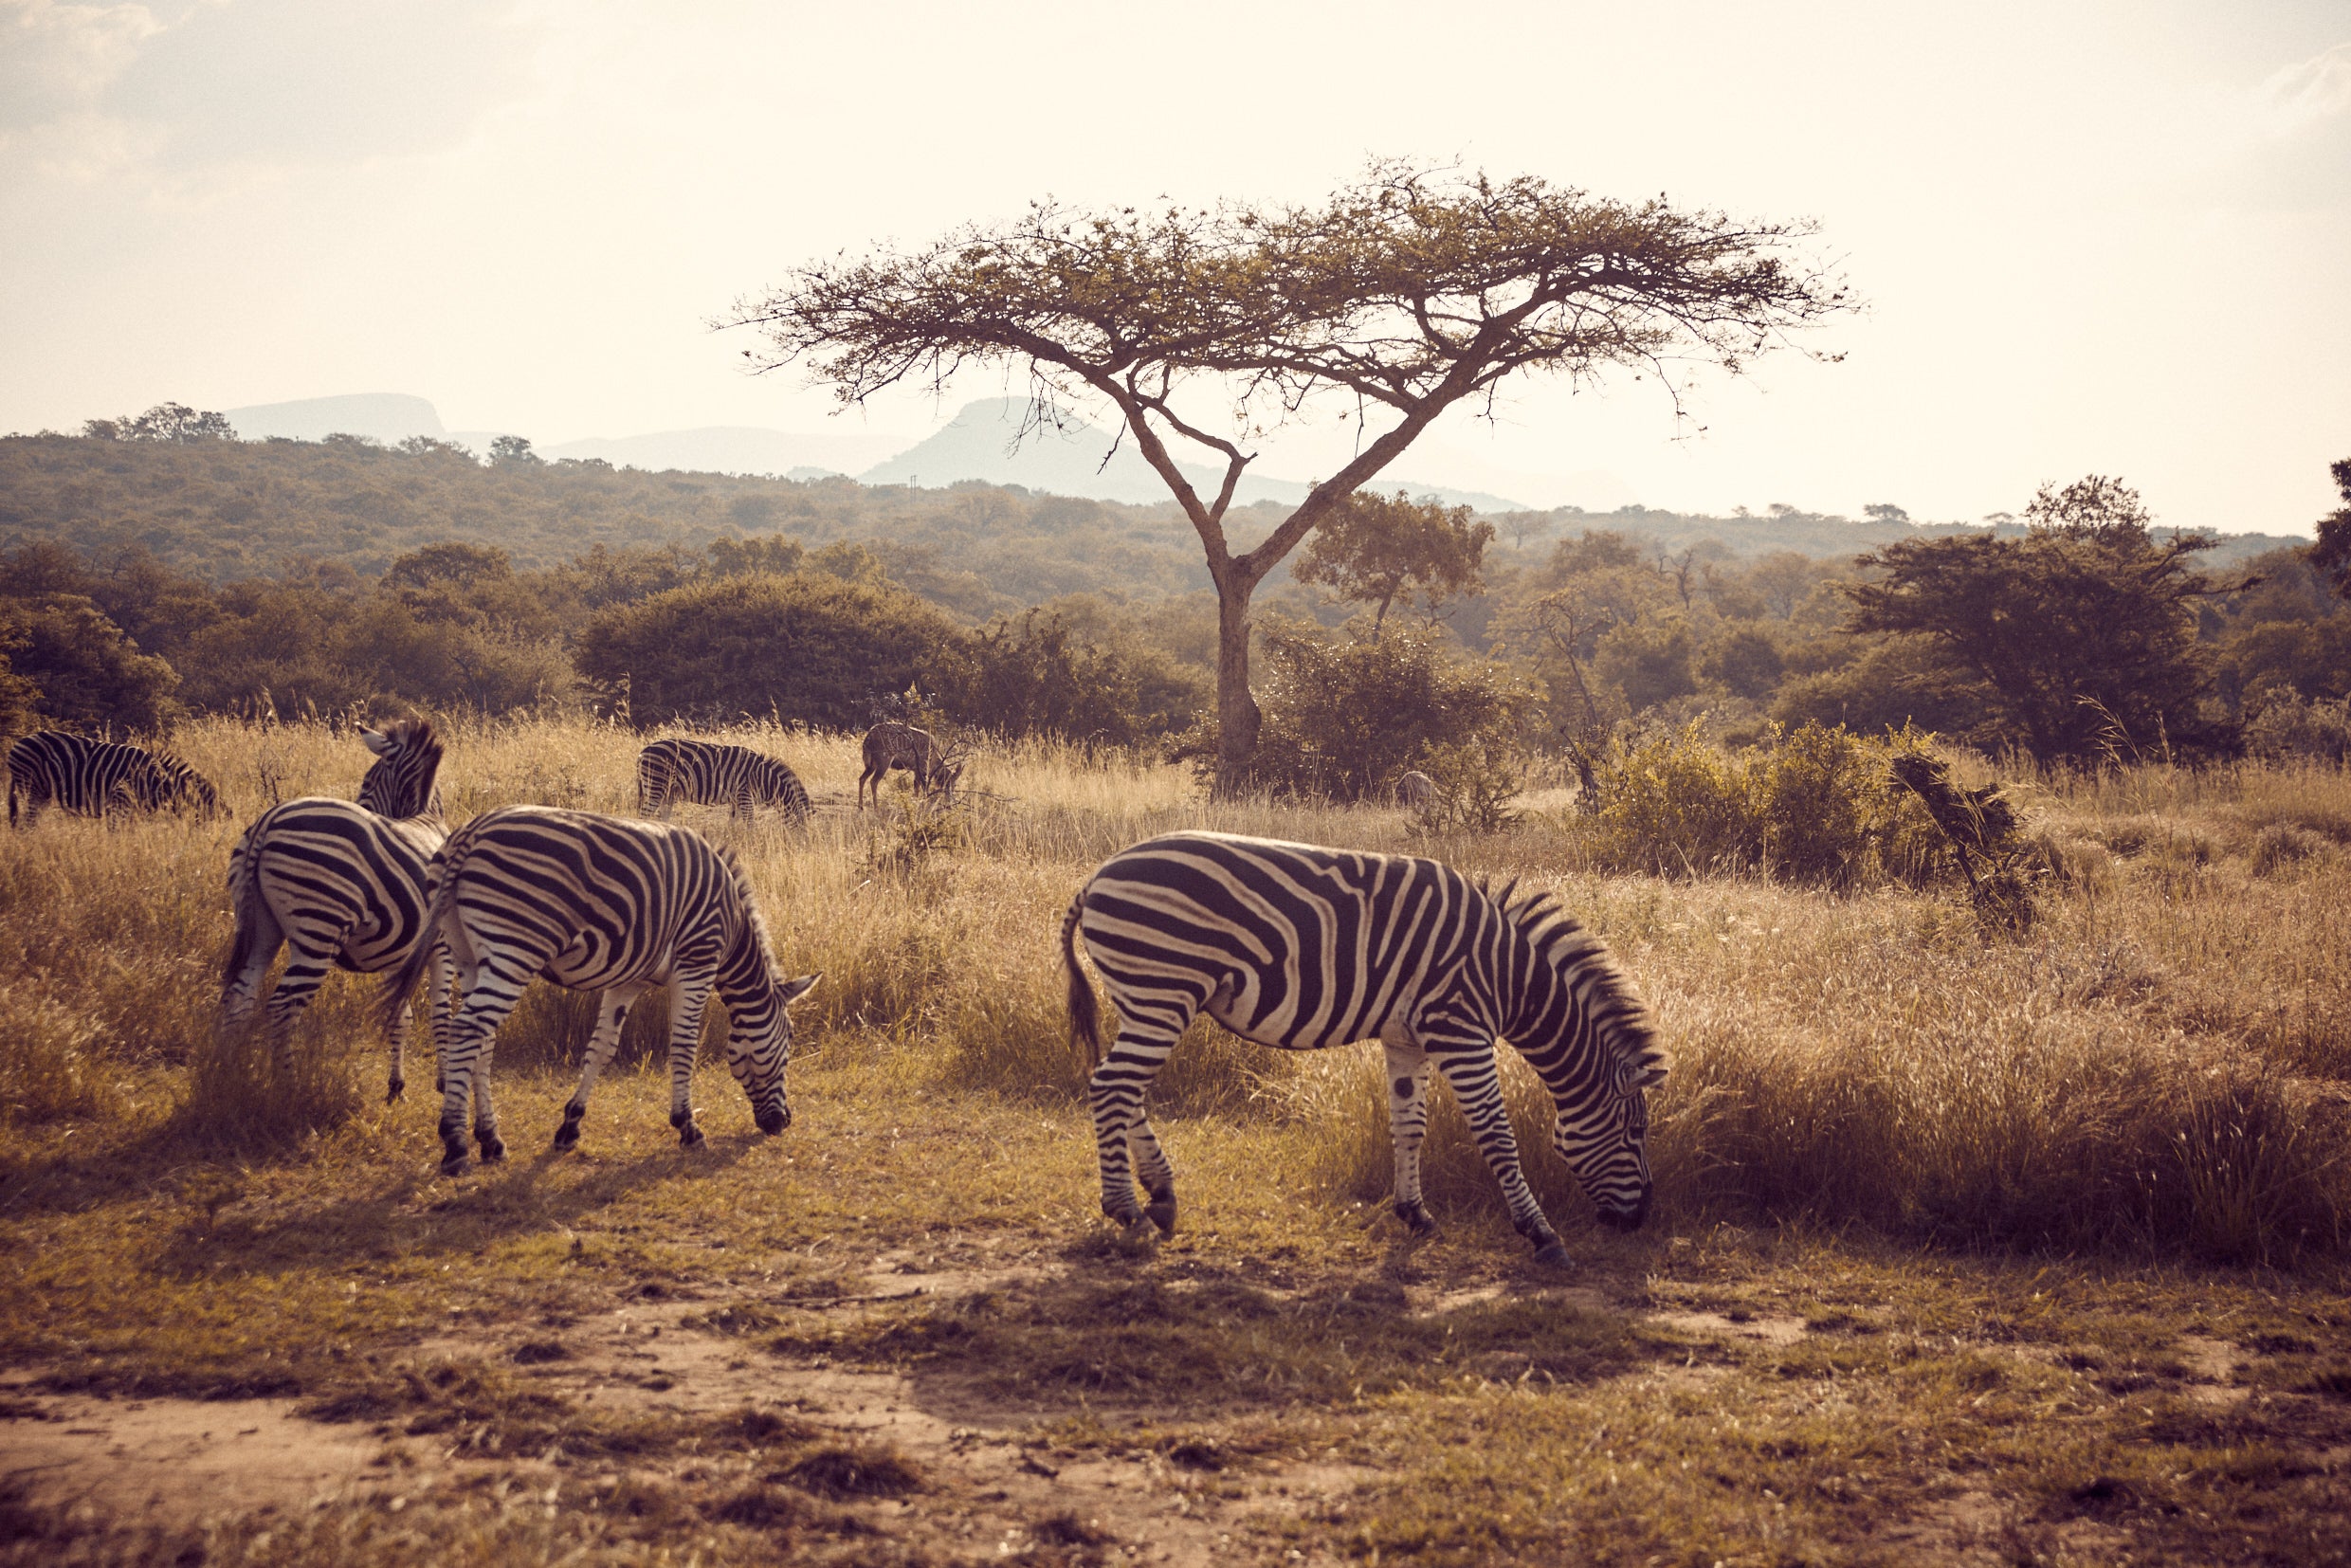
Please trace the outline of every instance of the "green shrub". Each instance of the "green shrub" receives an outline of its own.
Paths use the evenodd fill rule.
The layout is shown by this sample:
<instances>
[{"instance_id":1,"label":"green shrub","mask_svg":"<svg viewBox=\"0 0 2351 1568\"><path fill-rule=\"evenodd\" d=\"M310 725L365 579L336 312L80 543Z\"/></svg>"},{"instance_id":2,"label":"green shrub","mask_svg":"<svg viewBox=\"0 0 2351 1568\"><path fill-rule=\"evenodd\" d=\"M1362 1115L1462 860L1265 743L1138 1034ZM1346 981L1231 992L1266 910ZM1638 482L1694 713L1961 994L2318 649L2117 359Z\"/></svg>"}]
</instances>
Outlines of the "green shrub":
<instances>
[{"instance_id":1,"label":"green shrub","mask_svg":"<svg viewBox=\"0 0 2351 1568\"><path fill-rule=\"evenodd\" d=\"M595 614L581 632L575 658L579 673L641 727L683 720L720 720L753 715L836 729L859 728L870 720L875 702L905 689L957 632L941 611L902 591L871 582L851 582L824 573L803 572L786 577L758 573L690 584Z\"/></svg>"},{"instance_id":2,"label":"green shrub","mask_svg":"<svg viewBox=\"0 0 2351 1568\"><path fill-rule=\"evenodd\" d=\"M957 723L1017 738L1036 736L1125 746L1160 738L1194 723L1207 700L1206 676L1134 638L1083 638L1060 614L1032 609L1018 617L1003 617L978 633L943 642L924 668L922 685Z\"/></svg>"},{"instance_id":3,"label":"green shrub","mask_svg":"<svg viewBox=\"0 0 2351 1568\"><path fill-rule=\"evenodd\" d=\"M1444 747L1477 746L1495 757L1515 750L1533 724L1540 701L1532 686L1496 664L1453 656L1436 636L1404 630L1376 642L1327 643L1301 629L1276 626L1266 632L1267 677L1261 694L1264 717L1253 767L1260 782L1278 793L1357 802L1390 787L1398 775L1423 765ZM1185 752L1213 756L1212 738L1203 742L1196 732Z\"/></svg>"},{"instance_id":4,"label":"green shrub","mask_svg":"<svg viewBox=\"0 0 2351 1568\"><path fill-rule=\"evenodd\" d=\"M1791 733L1776 725L1767 743L1733 754L1710 742L1697 722L1616 741L1598 767L1585 807L1602 862L1624 868L1695 875L1717 870L1757 869L1794 882L1848 886L1887 876L1923 883L1948 869L1950 854L1932 820L1914 796L1894 787L1887 769L1894 755L1922 749L1927 738L1906 728L1875 741L1839 728L1808 723Z\"/></svg>"}]
</instances>

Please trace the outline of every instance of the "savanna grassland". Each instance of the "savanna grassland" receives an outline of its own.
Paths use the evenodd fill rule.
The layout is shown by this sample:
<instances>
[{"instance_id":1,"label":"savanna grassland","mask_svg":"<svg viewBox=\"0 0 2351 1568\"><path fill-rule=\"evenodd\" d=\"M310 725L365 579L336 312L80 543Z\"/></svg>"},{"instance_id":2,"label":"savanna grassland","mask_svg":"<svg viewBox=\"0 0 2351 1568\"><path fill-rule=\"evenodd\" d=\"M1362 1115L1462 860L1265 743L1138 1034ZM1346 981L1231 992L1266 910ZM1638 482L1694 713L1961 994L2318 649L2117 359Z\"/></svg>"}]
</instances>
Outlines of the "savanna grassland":
<instances>
[{"instance_id":1,"label":"savanna grassland","mask_svg":"<svg viewBox=\"0 0 2351 1568\"><path fill-rule=\"evenodd\" d=\"M592 1018L587 998L534 994L499 1041L503 1165L441 1177L428 1076L390 1105L364 979L336 978L303 1025L292 1078L210 1027L229 925L222 875L241 821L274 797L353 791L365 756L348 737L202 720L177 749L222 786L238 820L45 821L0 846L0 1563L940 1562L2293 1562L2340 1560L2351 1523L2351 1166L2343 1159L2351 1059L2351 779L2337 770L2146 768L2014 787L2054 864L2029 931L1987 933L1955 888L1800 889L1755 876L1629 875L1564 800L1540 795L1503 832L1430 838L1403 811L1207 804L1180 769L1101 764L1048 747L983 753L957 811L850 811L853 741L743 733L802 772L823 807L806 830L683 812L747 860L786 969L825 973L797 1017L791 1130L763 1140L722 1067L698 1078L707 1145L677 1148L647 1017L568 1156L546 1153ZM1429 1193L1445 1231L1415 1249L1385 1211L1389 1140L1376 1059L1277 1057L1202 1031L1162 1079L1156 1120L1177 1164L1183 1225L1155 1245L1103 1224L1053 933L1075 885L1113 849L1179 824L1430 854L1549 888L1607 938L1657 1007L1677 1065L1652 1103L1658 1211L1635 1236L1597 1230L1544 1137L1545 1108L1522 1073L1511 1092L1533 1178L1577 1260L1565 1275L1533 1267L1449 1102L1431 1135ZM511 800L628 811L636 736L571 720L458 726L443 775L453 819Z\"/></svg>"}]
</instances>

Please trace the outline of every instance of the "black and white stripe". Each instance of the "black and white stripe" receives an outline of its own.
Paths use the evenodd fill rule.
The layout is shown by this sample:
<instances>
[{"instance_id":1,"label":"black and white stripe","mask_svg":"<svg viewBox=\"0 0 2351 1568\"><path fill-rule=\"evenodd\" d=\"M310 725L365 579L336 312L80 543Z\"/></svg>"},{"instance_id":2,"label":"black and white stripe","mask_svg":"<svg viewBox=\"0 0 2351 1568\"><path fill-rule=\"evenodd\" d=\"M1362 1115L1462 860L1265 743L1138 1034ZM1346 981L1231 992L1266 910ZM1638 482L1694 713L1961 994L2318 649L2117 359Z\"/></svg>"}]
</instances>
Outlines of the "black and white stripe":
<instances>
[{"instance_id":1,"label":"black and white stripe","mask_svg":"<svg viewBox=\"0 0 2351 1568\"><path fill-rule=\"evenodd\" d=\"M246 1026L281 944L291 954L267 1008L268 1030L282 1062L290 1065L291 1030L332 969L374 974L405 961L426 929L428 864L447 834L435 782L444 749L428 721L400 721L380 732L362 728L361 738L377 758L361 781L358 804L329 797L303 797L273 807L248 827L232 854L228 881L237 927L224 975L219 1021L225 1034ZM388 1098L398 1099L404 1088L403 1049L407 1032L404 1016L391 1027ZM437 975L432 1008L437 1037L448 1023L446 967Z\"/></svg>"},{"instance_id":2,"label":"black and white stripe","mask_svg":"<svg viewBox=\"0 0 2351 1568\"><path fill-rule=\"evenodd\" d=\"M12 826L18 825L21 806L23 824L28 828L44 807L52 803L73 813L100 816L118 811L193 808L208 817L221 811L215 787L177 758L135 744L94 739L60 730L46 730L22 738L9 750L9 816Z\"/></svg>"},{"instance_id":3,"label":"black and white stripe","mask_svg":"<svg viewBox=\"0 0 2351 1568\"><path fill-rule=\"evenodd\" d=\"M435 858L429 921L456 967L461 1002L442 1053L444 1172L454 1175L466 1164L465 1112L471 1095L476 1140L485 1162L503 1157L488 1085L493 1036L532 979L542 976L574 990L603 992L580 1082L554 1140L558 1151L575 1143L592 1085L616 1049L627 1010L645 990L666 985L671 998L672 1124L686 1146L702 1142L689 1095L703 1008L714 988L729 1013L728 1066L745 1091L761 1132L776 1134L791 1123L784 1082L793 1033L785 1007L815 984L816 975L783 980L772 963L765 926L739 862L686 828L545 807L517 806L487 811L452 834ZM418 980L427 958L421 944L402 966L385 995L386 1017L394 1016Z\"/></svg>"},{"instance_id":4,"label":"black and white stripe","mask_svg":"<svg viewBox=\"0 0 2351 1568\"><path fill-rule=\"evenodd\" d=\"M1395 1162L1395 1212L1419 1233L1434 1229L1422 1198L1419 1169L1431 1063L1452 1087L1519 1229L1549 1264L1567 1255L1525 1180L1503 1097L1494 1042L1507 1038L1540 1076L1558 1105L1553 1142L1606 1222L1627 1230L1643 1223L1650 1201L1645 1090L1667 1071L1649 1013L1601 942L1545 898L1516 899L1512 886L1492 890L1434 861L1200 832L1176 832L1129 848L1102 866L1071 903L1062 930L1072 1025L1099 1057L1091 1086L1106 1215L1125 1225L1149 1219L1171 1231L1176 1212L1172 1170L1144 1115L1143 1095L1179 1035L1202 1012L1251 1042L1305 1050L1378 1038L1384 1043ZM1101 1055L1098 1006L1076 957L1081 939L1110 992L1119 1030L1107 1056ZM1139 1202L1137 1176L1152 1201Z\"/></svg>"},{"instance_id":5,"label":"black and white stripe","mask_svg":"<svg viewBox=\"0 0 2351 1568\"><path fill-rule=\"evenodd\" d=\"M963 769L957 747L943 748L929 732L891 719L875 724L865 734L860 746L864 767L857 784L858 806L862 807L869 786L877 808L880 803L880 791L889 773L899 770L910 771L917 790L950 797Z\"/></svg>"},{"instance_id":6,"label":"black and white stripe","mask_svg":"<svg viewBox=\"0 0 2351 1568\"><path fill-rule=\"evenodd\" d=\"M667 817L674 802L730 806L734 814L749 820L757 805L778 806L792 824L805 821L811 812L810 795L799 778L787 764L744 747L672 737L644 746L637 763L638 811L641 815Z\"/></svg>"}]
</instances>

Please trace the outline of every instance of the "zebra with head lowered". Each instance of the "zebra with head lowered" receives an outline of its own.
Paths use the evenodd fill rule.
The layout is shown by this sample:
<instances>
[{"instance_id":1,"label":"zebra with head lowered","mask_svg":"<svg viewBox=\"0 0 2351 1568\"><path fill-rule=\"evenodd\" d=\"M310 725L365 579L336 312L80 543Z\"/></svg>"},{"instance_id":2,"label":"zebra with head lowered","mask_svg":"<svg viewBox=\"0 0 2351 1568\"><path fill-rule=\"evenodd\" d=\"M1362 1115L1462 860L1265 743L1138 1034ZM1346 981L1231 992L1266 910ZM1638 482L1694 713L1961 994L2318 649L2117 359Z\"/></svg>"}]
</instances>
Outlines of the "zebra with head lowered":
<instances>
[{"instance_id":1,"label":"zebra with head lowered","mask_svg":"<svg viewBox=\"0 0 2351 1568\"><path fill-rule=\"evenodd\" d=\"M356 804L330 797L301 797L271 808L250 825L232 852L228 881L236 928L223 980L219 1023L224 1035L245 1027L282 943L292 952L267 1008L268 1031L282 1063L290 1066L292 1028L333 967L370 975L404 962L426 931L427 866L447 834L436 782L444 746L428 720L400 720L379 732L362 727L359 736L376 758L361 781ZM403 1051L407 1033L405 1012L390 1025L388 1099L398 1100L404 1089ZM432 1009L437 1038L447 1028L448 1008L446 966L437 974Z\"/></svg>"},{"instance_id":2,"label":"zebra with head lowered","mask_svg":"<svg viewBox=\"0 0 2351 1568\"><path fill-rule=\"evenodd\" d=\"M902 769L911 772L916 788L943 795L951 794L963 768L956 747L942 748L930 733L895 720L878 722L864 735L861 747L864 768L857 785L858 804L863 807L866 788L870 786L878 808L881 786L890 772Z\"/></svg>"},{"instance_id":3,"label":"zebra with head lowered","mask_svg":"<svg viewBox=\"0 0 2351 1568\"><path fill-rule=\"evenodd\" d=\"M638 814L666 819L675 802L730 806L733 814L749 821L759 805L779 806L789 823L804 822L812 811L809 793L795 773L785 763L744 747L671 737L652 742L641 750L637 765Z\"/></svg>"},{"instance_id":4,"label":"zebra with head lowered","mask_svg":"<svg viewBox=\"0 0 2351 1568\"><path fill-rule=\"evenodd\" d=\"M1172 1232L1176 1213L1172 1169L1143 1114L1144 1093L1177 1038L1200 1012L1251 1042L1289 1049L1321 1048L1376 1037L1385 1045L1394 1165L1394 1212L1418 1235L1435 1229L1422 1197L1419 1169L1431 1063L1453 1089L1518 1228L1545 1264L1565 1264L1567 1253L1526 1182L1504 1102L1494 1043L1505 1037L1542 1078L1558 1107L1553 1142L1607 1224L1635 1229L1650 1207L1646 1092L1668 1069L1649 1012L1598 939L1543 898L1514 899L1511 886L1494 891L1434 861L1187 830L1137 845L1102 865L1069 906L1061 934L1073 1028L1097 1052L1091 1090L1106 1215L1126 1226L1151 1221ZM1081 940L1107 986L1119 1019L1116 1041L1103 1056L1096 999L1077 959ZM1137 1176L1152 1201L1139 1203Z\"/></svg>"},{"instance_id":5,"label":"zebra with head lowered","mask_svg":"<svg viewBox=\"0 0 2351 1568\"><path fill-rule=\"evenodd\" d=\"M672 1123L686 1147L702 1142L689 1094L703 1009L714 988L729 1013L728 1065L749 1098L758 1128L773 1136L791 1124L785 1084L793 1032L785 1008L817 983L815 974L787 980L775 971L764 923L739 861L685 828L544 807L516 806L486 811L451 835L434 860L429 922L457 968L460 1003L442 1051L444 1173L454 1175L466 1165L465 1111L471 1095L476 1140L484 1162L503 1158L488 1080L493 1037L531 980L542 975L570 989L603 992L578 1089L567 1106L553 1146L561 1151L575 1144L593 1084L617 1048L627 1011L646 990L666 985L671 1002ZM392 980L382 1003L386 1018L395 1017L423 972L427 949L420 943Z\"/></svg>"},{"instance_id":6,"label":"zebra with head lowered","mask_svg":"<svg viewBox=\"0 0 2351 1568\"><path fill-rule=\"evenodd\" d=\"M22 738L9 750L9 816L11 826L18 825L21 800L24 825L29 827L44 807L51 803L77 814L103 816L116 810L156 810L192 807L204 817L222 812L215 787L177 758L135 744L94 739L60 730L46 730Z\"/></svg>"}]
</instances>

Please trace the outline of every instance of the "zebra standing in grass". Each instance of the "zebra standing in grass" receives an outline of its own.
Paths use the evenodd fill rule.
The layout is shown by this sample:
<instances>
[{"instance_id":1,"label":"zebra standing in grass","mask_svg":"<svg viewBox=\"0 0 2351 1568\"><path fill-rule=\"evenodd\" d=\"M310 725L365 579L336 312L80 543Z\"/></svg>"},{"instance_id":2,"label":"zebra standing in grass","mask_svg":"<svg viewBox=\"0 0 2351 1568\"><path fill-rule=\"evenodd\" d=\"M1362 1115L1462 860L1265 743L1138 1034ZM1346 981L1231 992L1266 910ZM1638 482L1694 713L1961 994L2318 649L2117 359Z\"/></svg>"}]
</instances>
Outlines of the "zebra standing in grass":
<instances>
[{"instance_id":1,"label":"zebra standing in grass","mask_svg":"<svg viewBox=\"0 0 2351 1568\"><path fill-rule=\"evenodd\" d=\"M29 827L45 806L53 803L69 812L101 817L118 809L157 810L193 806L205 817L221 813L215 787L176 758L135 744L94 739L60 730L45 730L20 738L9 750L9 814L11 827L18 824L22 799L23 825Z\"/></svg>"},{"instance_id":2,"label":"zebra standing in grass","mask_svg":"<svg viewBox=\"0 0 2351 1568\"><path fill-rule=\"evenodd\" d=\"M575 1144L592 1085L616 1049L627 1010L644 991L666 984L671 995L672 1123L686 1147L701 1143L689 1092L703 1008L714 987L729 1013L728 1066L745 1090L760 1131L774 1136L791 1123L784 1079L793 1037L786 1007L816 983L817 975L779 978L770 956L766 928L739 862L685 828L545 807L516 806L483 813L451 835L436 857L429 921L457 968L461 1001L442 1053L444 1172L454 1176L466 1165L465 1111L472 1096L475 1140L485 1163L504 1157L488 1084L493 1037L531 980L542 975L572 990L603 991L579 1085L553 1143L559 1152ZM416 946L392 979L382 1003L387 1019L397 1016L425 968L426 946Z\"/></svg>"},{"instance_id":3,"label":"zebra standing in grass","mask_svg":"<svg viewBox=\"0 0 2351 1568\"><path fill-rule=\"evenodd\" d=\"M1407 772L1397 779L1394 789L1394 796L1399 804L1412 811L1425 811L1435 802L1438 791L1434 780L1426 774L1415 770Z\"/></svg>"},{"instance_id":4,"label":"zebra standing in grass","mask_svg":"<svg viewBox=\"0 0 2351 1568\"><path fill-rule=\"evenodd\" d=\"M675 738L657 740L641 749L637 766L638 814L666 819L675 802L731 806L732 813L748 822L758 805L779 806L789 823L803 823L811 813L810 797L800 779L787 764L740 746Z\"/></svg>"},{"instance_id":5,"label":"zebra standing in grass","mask_svg":"<svg viewBox=\"0 0 2351 1568\"><path fill-rule=\"evenodd\" d=\"M866 732L861 744L864 769L858 781L858 805L863 807L866 786L871 785L875 805L879 805L879 792L889 772L901 769L912 772L916 788L950 795L962 769L952 749L942 750L930 733L895 720L879 722Z\"/></svg>"},{"instance_id":6,"label":"zebra standing in grass","mask_svg":"<svg viewBox=\"0 0 2351 1568\"><path fill-rule=\"evenodd\" d=\"M1138 844L1103 864L1071 903L1061 933L1073 1030L1093 1047L1098 1064L1090 1083L1106 1215L1172 1231L1176 1212L1172 1169L1144 1116L1143 1095L1179 1035L1202 1012L1246 1040L1287 1049L1313 1049L1377 1037L1386 1048L1397 1216L1421 1236L1435 1229L1422 1197L1419 1168L1431 1061L1452 1087L1519 1229L1544 1264L1564 1265L1567 1254L1525 1180L1503 1097L1494 1042L1506 1037L1541 1077L1558 1105L1553 1141L1607 1224L1630 1230L1643 1223L1650 1202L1645 1091L1668 1067L1649 1012L1599 940L1543 896L1513 901L1514 884L1494 891L1434 861L1187 830ZM1096 998L1077 960L1080 939L1106 983L1119 1017L1116 1042L1103 1057ZM1152 1201L1138 1203L1137 1176Z\"/></svg>"},{"instance_id":7,"label":"zebra standing in grass","mask_svg":"<svg viewBox=\"0 0 2351 1568\"><path fill-rule=\"evenodd\" d=\"M282 943L292 952L267 1008L268 1030L282 1064L290 1066L292 1028L333 967L358 973L377 973L405 961L426 929L428 864L447 835L436 782L444 749L429 721L401 720L379 732L362 727L359 736L376 758L361 781L357 804L328 797L302 797L274 807L251 823L232 853L228 882L237 926L223 980L219 1025L224 1036L245 1027ZM388 1101L404 1093L405 1012L390 1027ZM448 1016L446 964L437 974L432 1005L436 1040L446 1031Z\"/></svg>"}]
</instances>

